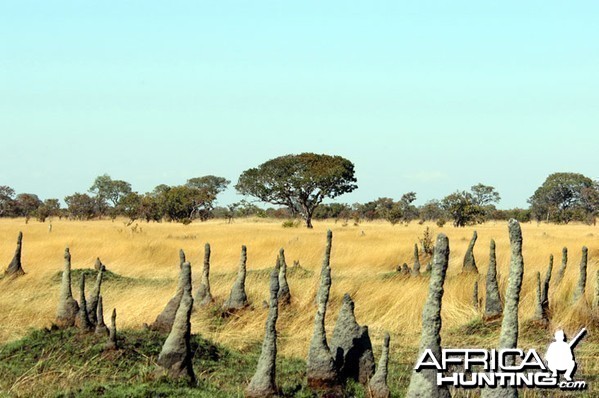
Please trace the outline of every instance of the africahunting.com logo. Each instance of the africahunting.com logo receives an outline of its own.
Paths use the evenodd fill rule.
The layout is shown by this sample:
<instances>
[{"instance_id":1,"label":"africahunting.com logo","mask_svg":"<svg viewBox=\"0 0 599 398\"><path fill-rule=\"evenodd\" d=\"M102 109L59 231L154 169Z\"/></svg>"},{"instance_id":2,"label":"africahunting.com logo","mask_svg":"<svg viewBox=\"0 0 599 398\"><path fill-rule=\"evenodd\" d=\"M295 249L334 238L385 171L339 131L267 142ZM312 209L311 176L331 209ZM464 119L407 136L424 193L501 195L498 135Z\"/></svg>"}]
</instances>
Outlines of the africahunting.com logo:
<instances>
[{"instance_id":1,"label":"africahunting.com logo","mask_svg":"<svg viewBox=\"0 0 599 398\"><path fill-rule=\"evenodd\" d=\"M415 370L433 369L437 370L437 386L451 386L461 388L478 388L516 387L539 388L558 388L564 390L581 390L587 387L585 380L575 381L573 378L577 365L574 354L574 348L587 332L584 327L573 339L567 342L563 331L558 329L555 333L555 341L550 344L545 355L545 360L533 349L525 351L521 349L502 349L498 350L472 349L442 349L440 355L436 355L429 349L425 350L416 363ZM565 380L559 380L562 373ZM460 369L451 373L450 369Z\"/></svg>"}]
</instances>

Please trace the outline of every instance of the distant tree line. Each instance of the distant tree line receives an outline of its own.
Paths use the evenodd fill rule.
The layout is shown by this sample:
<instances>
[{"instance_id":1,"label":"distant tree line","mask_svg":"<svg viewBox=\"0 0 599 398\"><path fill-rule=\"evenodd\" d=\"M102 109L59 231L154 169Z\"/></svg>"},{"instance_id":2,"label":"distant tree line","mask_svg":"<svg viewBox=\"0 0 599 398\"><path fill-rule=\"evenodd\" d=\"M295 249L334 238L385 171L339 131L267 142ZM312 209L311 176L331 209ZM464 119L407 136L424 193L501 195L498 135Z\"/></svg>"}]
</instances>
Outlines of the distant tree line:
<instances>
[{"instance_id":1,"label":"distant tree line","mask_svg":"<svg viewBox=\"0 0 599 398\"><path fill-rule=\"evenodd\" d=\"M88 220L96 218L109 218L114 219L120 215L132 221L138 220L153 221L171 221L188 223L195 219L206 220L212 217L217 196L231 183L224 178L211 175L189 179L184 185L177 186L159 185L151 192L142 194L132 191L130 183L120 180L114 180L107 174L97 177L87 193L75 193L64 198L67 207L61 209L59 199L48 199L43 202L34 194L15 194L14 190L7 186L0 186L0 217L24 217L28 220L33 217L43 222L50 217L66 218L80 220Z\"/></svg>"},{"instance_id":2,"label":"distant tree line","mask_svg":"<svg viewBox=\"0 0 599 398\"><path fill-rule=\"evenodd\" d=\"M393 224L433 221L442 226L449 221L458 228L491 220L504 220L515 218L521 222L538 221L565 223L576 221L595 224L599 206L599 183L581 174L573 173L552 173L529 199L529 208L500 210L496 206L501 197L494 187L478 183L468 191L456 191L439 200L431 200L420 206L415 206L416 192L408 192L395 199L384 197L365 203L322 203L357 188L353 162L339 156L305 153L278 157L243 172L235 186L237 192L275 206L265 208L245 199L225 206L217 206L217 198L231 183L226 178L210 175L188 179L185 184L176 186L158 185L153 191L142 194L133 191L130 183L104 175L97 177L86 193L77 192L64 198L66 208L61 207L59 199L41 200L37 195L29 193L17 193L9 186L0 186L0 217L25 217L28 222L32 217L42 222L54 217L81 220L124 217L131 222L138 220L161 222L170 221L187 224L195 220L205 221L211 218L221 218L232 222L235 218L256 217L288 219L299 218L304 220L306 227L311 228L313 219L332 219L356 223L375 220L385 220Z\"/></svg>"}]
</instances>

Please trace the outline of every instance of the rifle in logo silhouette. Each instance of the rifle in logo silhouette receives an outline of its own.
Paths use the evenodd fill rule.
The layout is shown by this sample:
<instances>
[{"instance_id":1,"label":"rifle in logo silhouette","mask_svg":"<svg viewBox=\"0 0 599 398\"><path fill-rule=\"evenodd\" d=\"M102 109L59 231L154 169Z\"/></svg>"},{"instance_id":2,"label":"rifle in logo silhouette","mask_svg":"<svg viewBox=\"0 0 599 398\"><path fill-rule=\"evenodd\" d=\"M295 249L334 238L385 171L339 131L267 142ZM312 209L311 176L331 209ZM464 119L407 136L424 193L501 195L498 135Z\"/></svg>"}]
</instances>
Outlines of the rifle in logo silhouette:
<instances>
[{"instance_id":1,"label":"rifle in logo silhouette","mask_svg":"<svg viewBox=\"0 0 599 398\"><path fill-rule=\"evenodd\" d=\"M584 327L570 342L566 342L563 330L557 330L555 333L555 341L549 345L545 358L547 363L547 367L551 370L554 377L558 377L558 371L565 371L565 377L567 381L572 381L572 376L576 369L577 365L574 356L573 349L588 331Z\"/></svg>"}]
</instances>

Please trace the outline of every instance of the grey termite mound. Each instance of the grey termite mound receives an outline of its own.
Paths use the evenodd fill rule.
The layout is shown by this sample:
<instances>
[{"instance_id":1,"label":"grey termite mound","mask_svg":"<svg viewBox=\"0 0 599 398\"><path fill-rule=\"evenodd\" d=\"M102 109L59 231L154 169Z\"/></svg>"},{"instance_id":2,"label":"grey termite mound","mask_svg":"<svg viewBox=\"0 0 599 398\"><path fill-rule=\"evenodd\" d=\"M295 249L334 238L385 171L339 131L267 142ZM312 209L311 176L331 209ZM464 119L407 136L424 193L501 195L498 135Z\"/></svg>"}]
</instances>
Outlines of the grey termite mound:
<instances>
[{"instance_id":1,"label":"grey termite mound","mask_svg":"<svg viewBox=\"0 0 599 398\"><path fill-rule=\"evenodd\" d=\"M204 257L202 273L201 278L200 285L196 293L194 302L196 306L204 306L212 302L213 302L213 297L211 292L209 279L210 267L210 262L211 248L209 243L206 243L204 250Z\"/></svg>"},{"instance_id":2,"label":"grey termite mound","mask_svg":"<svg viewBox=\"0 0 599 398\"><path fill-rule=\"evenodd\" d=\"M470 242L464 257L462 271L467 272L478 273L478 270L473 252L474 247L478 236L476 231L474 231L473 235Z\"/></svg>"},{"instance_id":3,"label":"grey termite mound","mask_svg":"<svg viewBox=\"0 0 599 398\"><path fill-rule=\"evenodd\" d=\"M340 381L344 381L350 378L367 386L369 379L373 376L375 369L375 364L371 341L368 332L368 327L359 325L356 320L354 312L354 303L349 294L346 293L343 298L342 305L334 328L330 346L339 374Z\"/></svg>"},{"instance_id":4,"label":"grey termite mound","mask_svg":"<svg viewBox=\"0 0 599 398\"><path fill-rule=\"evenodd\" d=\"M330 258L332 242L332 233L329 229L327 233L327 242L320 277L320 286L317 295L317 310L314 321L314 329L309 350L306 367L307 381L309 388L314 390L337 391L339 387L338 375L333 355L332 355L327 342L325 327L325 319L331 284L331 277Z\"/></svg>"},{"instance_id":5,"label":"grey termite mound","mask_svg":"<svg viewBox=\"0 0 599 398\"><path fill-rule=\"evenodd\" d=\"M113 311L111 317L111 324L109 330L109 335L108 340L105 345L104 348L106 350L116 350L119 348L117 339L116 320L117 315L116 308L113 308Z\"/></svg>"},{"instance_id":6,"label":"grey termite mound","mask_svg":"<svg viewBox=\"0 0 599 398\"><path fill-rule=\"evenodd\" d=\"M185 275L182 270L182 266L180 266L177 288L176 289L175 294L169 301L161 313L157 317L155 321L148 327L152 330L168 333L171 329L184 291L185 283Z\"/></svg>"},{"instance_id":7,"label":"grey termite mound","mask_svg":"<svg viewBox=\"0 0 599 398\"><path fill-rule=\"evenodd\" d=\"M278 261L270 275L270 292L269 311L265 328L265 335L262 346L261 354L259 358L256 371L245 391L245 396L250 398L273 397L277 395L278 390L276 384L276 358L277 352L276 333L276 324L278 317L279 271L280 262Z\"/></svg>"},{"instance_id":8,"label":"grey termite mound","mask_svg":"<svg viewBox=\"0 0 599 398\"><path fill-rule=\"evenodd\" d=\"M287 280L287 266L285 258L284 249L281 248L279 252L278 262L279 272L278 279L279 277L279 288L278 295L279 303L283 305L290 305L291 301L291 295L289 286Z\"/></svg>"},{"instance_id":9,"label":"grey termite mound","mask_svg":"<svg viewBox=\"0 0 599 398\"><path fill-rule=\"evenodd\" d=\"M103 300L101 294L98 299L97 310L96 318L97 320L95 331L96 334L102 334L107 335L109 334L109 330L104 321L103 310Z\"/></svg>"},{"instance_id":10,"label":"grey termite mound","mask_svg":"<svg viewBox=\"0 0 599 398\"><path fill-rule=\"evenodd\" d=\"M95 326L97 323L97 308L99 297L101 293L101 288L105 267L102 265L98 271L95 284L87 301L87 312L91 323Z\"/></svg>"},{"instance_id":11,"label":"grey termite mound","mask_svg":"<svg viewBox=\"0 0 599 398\"><path fill-rule=\"evenodd\" d=\"M439 234L435 245L433 263L429 285L429 290L422 314L422 326L420 346L418 358L429 348L435 357L440 358L441 352L441 338L440 333L442 324L441 315L441 311L442 299L444 291L443 287L447 270L449 257L449 245L448 238L443 234ZM438 386L436 379L437 372L433 369L425 369L420 371L413 371L410 381L406 397L411 398L441 398L450 397L450 393L446 386Z\"/></svg>"},{"instance_id":12,"label":"grey termite mound","mask_svg":"<svg viewBox=\"0 0 599 398\"><path fill-rule=\"evenodd\" d=\"M558 271L558 274L556 280L556 284L559 284L562 280L565 274L566 269L568 260L568 250L565 246L562 250L562 260L561 265Z\"/></svg>"},{"instance_id":13,"label":"grey termite mound","mask_svg":"<svg viewBox=\"0 0 599 398\"><path fill-rule=\"evenodd\" d=\"M500 335L499 345L499 349L515 349L517 346L519 329L518 328L518 311L524 268L524 264L522 254L522 234L520 225L516 220L511 219L508 224L509 236L511 248L510 270L509 271L508 284L505 295L505 306ZM511 398L519 396L516 388L510 387L505 388L485 389L481 390L481 397L490 398ZM508 365L513 365L513 357L507 359Z\"/></svg>"},{"instance_id":14,"label":"grey termite mound","mask_svg":"<svg viewBox=\"0 0 599 398\"><path fill-rule=\"evenodd\" d=\"M390 398L390 390L387 383L388 367L388 361L390 337L389 333L385 334L381 356L379 360L378 366L374 375L370 380L369 385L370 398Z\"/></svg>"},{"instance_id":15,"label":"grey termite mound","mask_svg":"<svg viewBox=\"0 0 599 398\"><path fill-rule=\"evenodd\" d=\"M421 266L419 258L419 252L418 245L414 243L414 255L413 253L414 260L413 258L414 264L411 273L415 276L419 276L420 272Z\"/></svg>"},{"instance_id":16,"label":"grey termite mound","mask_svg":"<svg viewBox=\"0 0 599 398\"><path fill-rule=\"evenodd\" d=\"M548 323L548 319L547 319L545 311L543 309L542 292L540 272L536 272L535 277L535 286L536 290L535 303L535 311L533 316L533 320L538 322L544 325Z\"/></svg>"},{"instance_id":17,"label":"grey termite mound","mask_svg":"<svg viewBox=\"0 0 599 398\"><path fill-rule=\"evenodd\" d=\"M187 262L181 266L181 271L183 283L183 292L175 317L172 327L159 355L157 362L160 367L164 369L169 376L173 378L179 378L186 377L191 384L195 383L195 376L192 365L192 356L190 340L191 336L191 324L190 319L193 306L193 302L191 280L191 264Z\"/></svg>"},{"instance_id":18,"label":"grey termite mound","mask_svg":"<svg viewBox=\"0 0 599 398\"><path fill-rule=\"evenodd\" d=\"M245 245L241 249L241 255L239 265L237 278L231 290L229 297L223 305L223 311L233 311L246 308L249 304L245 288L246 273L247 253L247 249Z\"/></svg>"},{"instance_id":19,"label":"grey termite mound","mask_svg":"<svg viewBox=\"0 0 599 398\"><path fill-rule=\"evenodd\" d=\"M82 331L86 332L90 331L94 329L94 325L90 321L87 309L87 302L85 296L85 283L86 279L85 274L81 274L80 285L80 304L78 321L79 323L79 327Z\"/></svg>"},{"instance_id":20,"label":"grey termite mound","mask_svg":"<svg viewBox=\"0 0 599 398\"><path fill-rule=\"evenodd\" d=\"M71 280L71 256L68 246L64 253L64 266L62 275L61 286L59 301L55 323L60 327L71 327L75 325L79 308L77 301L72 297Z\"/></svg>"},{"instance_id":21,"label":"grey termite mound","mask_svg":"<svg viewBox=\"0 0 599 398\"><path fill-rule=\"evenodd\" d=\"M585 293L586 286L587 272L588 254L588 250L585 245L582 249L582 254L579 272L579 277L578 282L576 288L574 292L573 301L576 302L580 299L584 297Z\"/></svg>"},{"instance_id":22,"label":"grey termite mound","mask_svg":"<svg viewBox=\"0 0 599 398\"><path fill-rule=\"evenodd\" d=\"M14 256L5 271L5 275L11 277L16 277L24 275L25 273L22 267L21 259L22 249L22 243L23 235L21 231L18 234L16 247Z\"/></svg>"},{"instance_id":23,"label":"grey termite mound","mask_svg":"<svg viewBox=\"0 0 599 398\"><path fill-rule=\"evenodd\" d=\"M497 278L496 255L496 248L495 241L491 239L490 246L490 253L489 266L486 277L486 283L485 288L486 292L485 297L485 307L483 319L487 321L492 321L498 319L502 314L503 308L500 295Z\"/></svg>"},{"instance_id":24,"label":"grey termite mound","mask_svg":"<svg viewBox=\"0 0 599 398\"><path fill-rule=\"evenodd\" d=\"M543 315L543 319L548 321L550 316L549 293L550 283L552 276L554 256L550 255L549 263L541 289L541 304Z\"/></svg>"}]
</instances>

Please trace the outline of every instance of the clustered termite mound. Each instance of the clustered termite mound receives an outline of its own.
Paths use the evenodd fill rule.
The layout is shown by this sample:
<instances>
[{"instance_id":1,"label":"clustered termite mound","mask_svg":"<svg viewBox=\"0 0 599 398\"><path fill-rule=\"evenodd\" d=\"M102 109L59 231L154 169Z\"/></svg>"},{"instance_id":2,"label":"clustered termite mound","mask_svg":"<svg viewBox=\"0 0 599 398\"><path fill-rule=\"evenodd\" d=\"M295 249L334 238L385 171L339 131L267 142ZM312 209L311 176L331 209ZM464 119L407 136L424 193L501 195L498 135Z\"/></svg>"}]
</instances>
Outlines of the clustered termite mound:
<instances>
[{"instance_id":1,"label":"clustered termite mound","mask_svg":"<svg viewBox=\"0 0 599 398\"><path fill-rule=\"evenodd\" d=\"M86 283L86 273L82 272L80 278L79 303L73 298L72 289L72 272L71 265L72 259L70 249L67 247L64 252L64 263L61 281L60 292L55 321L55 325L59 328L63 328L78 327L81 333L90 333L94 332L99 335L109 337L104 347L109 350L118 348L116 330L116 309L113 309L110 328L104 323L103 300L101 293L101 288L105 267L100 262L100 266L97 270L95 283L92 289L90 296L86 297L85 289Z\"/></svg>"}]
</instances>

